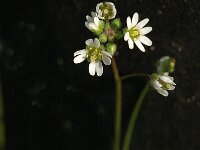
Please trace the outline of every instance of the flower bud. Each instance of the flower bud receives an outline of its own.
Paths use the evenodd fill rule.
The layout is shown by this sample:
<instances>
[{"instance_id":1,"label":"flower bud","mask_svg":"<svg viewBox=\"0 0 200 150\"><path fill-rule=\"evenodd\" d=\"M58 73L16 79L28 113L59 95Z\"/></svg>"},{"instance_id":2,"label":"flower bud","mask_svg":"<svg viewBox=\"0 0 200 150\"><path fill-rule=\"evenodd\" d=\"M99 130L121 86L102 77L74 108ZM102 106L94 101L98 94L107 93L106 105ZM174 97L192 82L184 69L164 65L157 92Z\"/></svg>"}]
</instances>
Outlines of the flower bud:
<instances>
[{"instance_id":1,"label":"flower bud","mask_svg":"<svg viewBox=\"0 0 200 150\"><path fill-rule=\"evenodd\" d=\"M111 23L111 25L115 28L120 29L122 25L121 21L118 17L117 19L114 19Z\"/></svg>"},{"instance_id":2,"label":"flower bud","mask_svg":"<svg viewBox=\"0 0 200 150\"><path fill-rule=\"evenodd\" d=\"M101 43L105 43L107 40L107 35L104 33L103 33L99 35L99 39Z\"/></svg>"},{"instance_id":3,"label":"flower bud","mask_svg":"<svg viewBox=\"0 0 200 150\"><path fill-rule=\"evenodd\" d=\"M112 55L114 55L114 53L115 53L117 48L116 44L112 43L108 43L106 46L106 51Z\"/></svg>"},{"instance_id":4,"label":"flower bud","mask_svg":"<svg viewBox=\"0 0 200 150\"><path fill-rule=\"evenodd\" d=\"M161 58L157 63L157 72L160 73L164 73L169 72L170 73L174 72L175 64L175 59L168 56L165 56Z\"/></svg>"}]
</instances>

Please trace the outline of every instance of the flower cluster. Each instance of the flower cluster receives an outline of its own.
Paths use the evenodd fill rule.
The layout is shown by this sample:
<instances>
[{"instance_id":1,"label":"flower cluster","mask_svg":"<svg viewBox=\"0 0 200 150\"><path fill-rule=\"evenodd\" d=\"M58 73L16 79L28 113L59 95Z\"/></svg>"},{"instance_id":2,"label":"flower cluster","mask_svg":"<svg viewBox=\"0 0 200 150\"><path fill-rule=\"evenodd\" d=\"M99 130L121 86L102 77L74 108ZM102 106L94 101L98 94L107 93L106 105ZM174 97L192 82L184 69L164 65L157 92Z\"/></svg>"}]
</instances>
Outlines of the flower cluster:
<instances>
[{"instance_id":1,"label":"flower cluster","mask_svg":"<svg viewBox=\"0 0 200 150\"><path fill-rule=\"evenodd\" d=\"M90 64L89 67L89 71L90 75L94 76L96 71L98 77L103 74L103 67L101 61L103 61L105 65L110 65L112 57L115 53L117 49L116 41L124 37L124 41L128 41L128 45L130 49L134 49L134 42L142 52L145 52L145 48L142 44L149 46L152 46L152 41L148 38L145 35L151 31L153 27L143 27L148 23L149 19L145 19L139 22L139 17L138 13L135 13L132 18L128 17L127 20L127 27L121 29L122 25L120 18L116 18L117 11L114 4L110 2L103 2L96 5L96 12L91 11L91 15L87 15L86 18L85 26L98 37L93 40L92 39L86 40L86 49L78 51L74 53L75 58L74 59L74 63L80 63L86 59L87 59Z\"/></svg>"},{"instance_id":2,"label":"flower cluster","mask_svg":"<svg viewBox=\"0 0 200 150\"><path fill-rule=\"evenodd\" d=\"M151 77L151 83L153 88L159 92L157 93L159 93L164 96L168 96L168 94L167 90L173 90L175 89L175 85L176 85L173 80L174 80L174 78L165 74L152 74Z\"/></svg>"},{"instance_id":3,"label":"flower cluster","mask_svg":"<svg viewBox=\"0 0 200 150\"><path fill-rule=\"evenodd\" d=\"M151 75L151 84L154 89L159 93L164 96L168 96L168 94L169 94L167 90L174 90L175 88L174 78L168 75L171 73L173 73L175 65L175 59L168 56L163 56L157 63L157 72L152 74Z\"/></svg>"}]
</instances>

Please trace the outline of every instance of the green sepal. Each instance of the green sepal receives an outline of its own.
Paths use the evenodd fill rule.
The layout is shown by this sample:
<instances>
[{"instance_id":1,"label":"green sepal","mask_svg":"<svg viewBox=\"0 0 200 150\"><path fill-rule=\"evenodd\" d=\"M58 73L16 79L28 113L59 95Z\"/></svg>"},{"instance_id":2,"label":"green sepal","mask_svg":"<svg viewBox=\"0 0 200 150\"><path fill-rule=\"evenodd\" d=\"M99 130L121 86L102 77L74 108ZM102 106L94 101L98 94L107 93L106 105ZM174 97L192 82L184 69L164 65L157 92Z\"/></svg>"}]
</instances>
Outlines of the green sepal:
<instances>
[{"instance_id":1,"label":"green sepal","mask_svg":"<svg viewBox=\"0 0 200 150\"><path fill-rule=\"evenodd\" d=\"M118 17L117 19L114 19L111 23L112 27L117 28L115 29L120 29L122 25L121 21Z\"/></svg>"}]
</instances>

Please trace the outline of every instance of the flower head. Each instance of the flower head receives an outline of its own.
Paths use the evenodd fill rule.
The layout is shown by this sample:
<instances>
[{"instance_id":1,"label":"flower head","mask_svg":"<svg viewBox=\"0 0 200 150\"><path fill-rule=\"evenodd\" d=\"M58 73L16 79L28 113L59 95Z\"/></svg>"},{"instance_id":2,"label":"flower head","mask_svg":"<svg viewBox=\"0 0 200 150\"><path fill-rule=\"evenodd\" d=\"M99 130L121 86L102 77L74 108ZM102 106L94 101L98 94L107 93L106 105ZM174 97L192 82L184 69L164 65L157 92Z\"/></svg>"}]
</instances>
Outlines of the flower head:
<instances>
[{"instance_id":1,"label":"flower head","mask_svg":"<svg viewBox=\"0 0 200 150\"><path fill-rule=\"evenodd\" d=\"M175 89L175 85L176 85L173 80L174 80L173 77L171 77L166 74L152 74L151 77L151 84L154 89L162 95L164 96L168 96L168 94L169 94L167 90L173 90Z\"/></svg>"},{"instance_id":2,"label":"flower head","mask_svg":"<svg viewBox=\"0 0 200 150\"><path fill-rule=\"evenodd\" d=\"M100 20L99 19L97 16L97 14L93 12L91 12L91 16L87 15L86 17L87 21L85 22L85 26L91 31L98 35L102 33L104 28L104 22Z\"/></svg>"},{"instance_id":3,"label":"flower head","mask_svg":"<svg viewBox=\"0 0 200 150\"><path fill-rule=\"evenodd\" d=\"M97 14L98 12L98 16L100 19L107 20L115 18L117 12L114 4L110 2L104 2L97 4L96 9Z\"/></svg>"},{"instance_id":4,"label":"flower head","mask_svg":"<svg viewBox=\"0 0 200 150\"><path fill-rule=\"evenodd\" d=\"M86 40L86 49L80 50L75 52L74 55L75 56L74 61L75 64L83 62L86 58L87 59L89 63L90 61L89 67L89 71L90 75L94 76L96 72L97 74L97 76L101 76L103 73L103 66L101 60L105 65L109 65L111 64L111 60L112 56L107 52L104 49L100 44L100 42L97 38L93 39L95 40L91 39Z\"/></svg>"},{"instance_id":5,"label":"flower head","mask_svg":"<svg viewBox=\"0 0 200 150\"><path fill-rule=\"evenodd\" d=\"M134 13L134 14L131 21L131 18L129 17L127 17L127 28L128 28L124 36L124 40L127 41L128 41L129 48L132 49L134 48L134 43L136 44L139 49L143 52L145 52L145 48L143 47L142 43L148 46L150 46L152 45L152 41L147 37L145 35L150 32L152 31L152 27L143 27L148 23L149 19L148 18L144 19L138 23L138 17L139 19L138 13Z\"/></svg>"}]
</instances>

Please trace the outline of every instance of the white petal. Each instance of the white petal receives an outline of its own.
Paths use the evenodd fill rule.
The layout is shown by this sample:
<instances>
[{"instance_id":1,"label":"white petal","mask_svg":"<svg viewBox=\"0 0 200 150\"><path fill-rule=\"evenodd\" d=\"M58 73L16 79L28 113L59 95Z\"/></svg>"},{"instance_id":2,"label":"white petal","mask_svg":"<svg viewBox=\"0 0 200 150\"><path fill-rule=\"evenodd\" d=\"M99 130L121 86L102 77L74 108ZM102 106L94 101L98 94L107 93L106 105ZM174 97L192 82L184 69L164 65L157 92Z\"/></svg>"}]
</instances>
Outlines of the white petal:
<instances>
[{"instance_id":1,"label":"white petal","mask_svg":"<svg viewBox=\"0 0 200 150\"><path fill-rule=\"evenodd\" d=\"M98 17L94 17L94 23L98 26L99 25L99 21Z\"/></svg>"},{"instance_id":2,"label":"white petal","mask_svg":"<svg viewBox=\"0 0 200 150\"><path fill-rule=\"evenodd\" d=\"M146 25L148 23L149 19L147 18L145 19L144 19L137 24L136 26L139 30L140 29Z\"/></svg>"},{"instance_id":3,"label":"white petal","mask_svg":"<svg viewBox=\"0 0 200 150\"><path fill-rule=\"evenodd\" d=\"M104 55L108 57L112 58L112 55L106 51L102 51L102 55Z\"/></svg>"},{"instance_id":4,"label":"white petal","mask_svg":"<svg viewBox=\"0 0 200 150\"><path fill-rule=\"evenodd\" d=\"M99 7L102 5L103 5L102 1L101 3L98 3L96 7L96 11L98 14L99 9L100 11Z\"/></svg>"},{"instance_id":5,"label":"white petal","mask_svg":"<svg viewBox=\"0 0 200 150\"><path fill-rule=\"evenodd\" d=\"M168 90L174 90L175 88L175 86L171 85Z\"/></svg>"},{"instance_id":6,"label":"white petal","mask_svg":"<svg viewBox=\"0 0 200 150\"><path fill-rule=\"evenodd\" d=\"M135 13L134 14L132 18L132 26L130 27L134 27L138 22L138 17L139 17L137 12Z\"/></svg>"},{"instance_id":7,"label":"white petal","mask_svg":"<svg viewBox=\"0 0 200 150\"><path fill-rule=\"evenodd\" d=\"M83 62L86 58L86 54L82 54L77 56L74 58L74 63L77 64Z\"/></svg>"},{"instance_id":8,"label":"white petal","mask_svg":"<svg viewBox=\"0 0 200 150\"><path fill-rule=\"evenodd\" d=\"M85 22L85 26L89 29L89 23L87 22Z\"/></svg>"},{"instance_id":9,"label":"white petal","mask_svg":"<svg viewBox=\"0 0 200 150\"><path fill-rule=\"evenodd\" d=\"M98 76L101 76L103 73L103 66L101 62L102 61L98 61L96 64L96 71Z\"/></svg>"},{"instance_id":10,"label":"white petal","mask_svg":"<svg viewBox=\"0 0 200 150\"><path fill-rule=\"evenodd\" d=\"M124 36L124 40L127 41L128 41L129 37L130 39L129 32L126 32Z\"/></svg>"},{"instance_id":11,"label":"white petal","mask_svg":"<svg viewBox=\"0 0 200 150\"><path fill-rule=\"evenodd\" d=\"M148 46L151 46L152 45L152 41L147 37L142 35L140 37L139 35L139 40L144 44Z\"/></svg>"},{"instance_id":12,"label":"white petal","mask_svg":"<svg viewBox=\"0 0 200 150\"><path fill-rule=\"evenodd\" d=\"M111 64L111 60L110 57L108 57L102 53L102 60L105 65L110 65Z\"/></svg>"},{"instance_id":13,"label":"white petal","mask_svg":"<svg viewBox=\"0 0 200 150\"><path fill-rule=\"evenodd\" d=\"M138 39L134 41L138 48L143 52L145 52L145 49L140 41Z\"/></svg>"},{"instance_id":14,"label":"white petal","mask_svg":"<svg viewBox=\"0 0 200 150\"><path fill-rule=\"evenodd\" d=\"M89 25L88 25L90 30L98 30L98 26L97 25L93 23L89 23Z\"/></svg>"},{"instance_id":15,"label":"white petal","mask_svg":"<svg viewBox=\"0 0 200 150\"><path fill-rule=\"evenodd\" d=\"M93 18L97 16L97 14L92 11L91 14L91 15Z\"/></svg>"},{"instance_id":16,"label":"white petal","mask_svg":"<svg viewBox=\"0 0 200 150\"><path fill-rule=\"evenodd\" d=\"M94 76L95 74L96 63L94 62L90 62L89 67L89 71L90 75Z\"/></svg>"},{"instance_id":17,"label":"white petal","mask_svg":"<svg viewBox=\"0 0 200 150\"><path fill-rule=\"evenodd\" d=\"M155 88L157 91L159 89L160 90L162 86L157 80L153 80L152 82L151 80L151 83L154 89Z\"/></svg>"},{"instance_id":18,"label":"white petal","mask_svg":"<svg viewBox=\"0 0 200 150\"><path fill-rule=\"evenodd\" d=\"M77 51L74 53L74 57L75 56L82 54L86 54L87 50L86 52L86 49L81 50Z\"/></svg>"},{"instance_id":19,"label":"white petal","mask_svg":"<svg viewBox=\"0 0 200 150\"><path fill-rule=\"evenodd\" d=\"M159 78L163 81L167 83L169 83L173 85L176 85L170 77L166 76L159 75Z\"/></svg>"},{"instance_id":20,"label":"white petal","mask_svg":"<svg viewBox=\"0 0 200 150\"><path fill-rule=\"evenodd\" d=\"M114 6L113 11L113 15L110 17L108 18L111 19L115 18L116 14L117 14L117 10L115 8Z\"/></svg>"},{"instance_id":21,"label":"white petal","mask_svg":"<svg viewBox=\"0 0 200 150\"><path fill-rule=\"evenodd\" d=\"M144 35L147 34L152 31L152 27L147 27L143 28L139 30L140 34Z\"/></svg>"},{"instance_id":22,"label":"white petal","mask_svg":"<svg viewBox=\"0 0 200 150\"><path fill-rule=\"evenodd\" d=\"M85 42L87 46L89 46L93 44L93 39L87 39L89 40L85 40L87 41Z\"/></svg>"},{"instance_id":23,"label":"white petal","mask_svg":"<svg viewBox=\"0 0 200 150\"><path fill-rule=\"evenodd\" d=\"M131 29L131 18L129 17L127 17L127 25L128 29Z\"/></svg>"},{"instance_id":24,"label":"white petal","mask_svg":"<svg viewBox=\"0 0 200 150\"><path fill-rule=\"evenodd\" d=\"M94 40L94 46L97 48L101 47L100 46L100 42L96 37Z\"/></svg>"},{"instance_id":25,"label":"white petal","mask_svg":"<svg viewBox=\"0 0 200 150\"><path fill-rule=\"evenodd\" d=\"M93 18L88 15L87 14L86 18L88 22L93 22Z\"/></svg>"},{"instance_id":26,"label":"white petal","mask_svg":"<svg viewBox=\"0 0 200 150\"><path fill-rule=\"evenodd\" d=\"M134 47L134 43L131 38L129 38L128 43L130 49L133 49Z\"/></svg>"},{"instance_id":27,"label":"white petal","mask_svg":"<svg viewBox=\"0 0 200 150\"><path fill-rule=\"evenodd\" d=\"M162 90L157 90L157 92L158 92L162 95L166 97L170 94L165 90L161 89Z\"/></svg>"}]
</instances>

